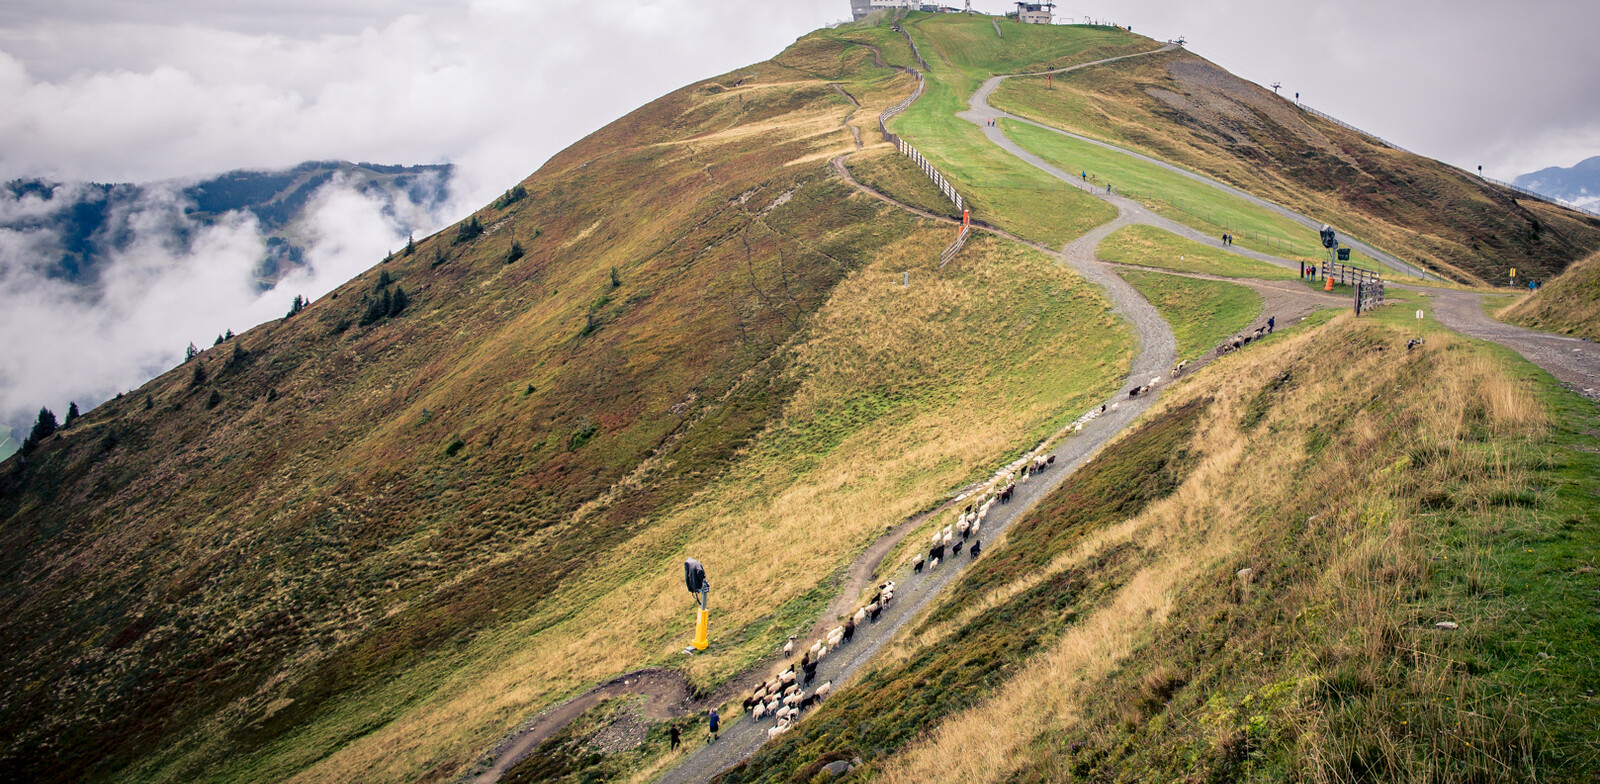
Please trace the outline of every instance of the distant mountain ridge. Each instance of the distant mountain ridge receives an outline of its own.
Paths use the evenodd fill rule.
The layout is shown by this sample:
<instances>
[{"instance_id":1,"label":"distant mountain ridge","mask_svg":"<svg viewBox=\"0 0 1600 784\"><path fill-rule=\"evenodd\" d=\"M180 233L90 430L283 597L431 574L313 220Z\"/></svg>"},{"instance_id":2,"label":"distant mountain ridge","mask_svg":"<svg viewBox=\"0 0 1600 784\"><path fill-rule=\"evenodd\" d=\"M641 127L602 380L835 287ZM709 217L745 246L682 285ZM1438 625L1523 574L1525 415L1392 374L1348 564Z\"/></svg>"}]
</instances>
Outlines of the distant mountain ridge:
<instances>
[{"instance_id":1,"label":"distant mountain ridge","mask_svg":"<svg viewBox=\"0 0 1600 784\"><path fill-rule=\"evenodd\" d=\"M1600 155L1589 158L1571 167L1548 167L1539 171L1521 175L1514 179L1513 184L1553 197L1565 200L1590 209L1600 209Z\"/></svg>"},{"instance_id":2,"label":"distant mountain ridge","mask_svg":"<svg viewBox=\"0 0 1600 784\"><path fill-rule=\"evenodd\" d=\"M257 272L264 289L301 262L304 248L294 235L293 226L319 189L342 176L346 185L385 202L387 211L403 226L414 222L412 216L429 214L447 201L452 164L405 166L313 160L285 170L236 170L191 184L174 183L120 184L54 182L40 179L15 179L0 189L0 230L55 233L58 256L50 275L77 283L91 284L108 254L126 247L136 233L131 222L143 206L175 198L180 203L182 214L199 226L207 226L239 212L253 215L267 241L267 252ZM186 245L190 226L174 225L171 229L180 246Z\"/></svg>"}]
</instances>

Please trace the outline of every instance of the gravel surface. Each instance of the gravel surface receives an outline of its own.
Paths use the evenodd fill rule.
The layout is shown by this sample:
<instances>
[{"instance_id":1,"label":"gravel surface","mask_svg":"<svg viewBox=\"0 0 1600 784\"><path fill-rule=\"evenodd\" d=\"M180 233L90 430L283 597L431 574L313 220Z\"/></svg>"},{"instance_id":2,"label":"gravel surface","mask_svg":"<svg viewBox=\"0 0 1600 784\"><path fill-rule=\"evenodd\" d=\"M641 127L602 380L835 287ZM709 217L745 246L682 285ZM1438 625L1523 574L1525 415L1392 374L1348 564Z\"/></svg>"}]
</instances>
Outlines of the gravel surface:
<instances>
[{"instance_id":1,"label":"gravel surface","mask_svg":"<svg viewBox=\"0 0 1600 784\"><path fill-rule=\"evenodd\" d=\"M1424 293L1432 297L1434 317L1445 327L1464 334L1508 347L1548 372L1574 390L1591 399L1600 400L1600 345L1583 339L1547 333L1508 324L1491 319L1482 310L1481 295L1473 292L1405 286L1398 287Z\"/></svg>"}]
</instances>

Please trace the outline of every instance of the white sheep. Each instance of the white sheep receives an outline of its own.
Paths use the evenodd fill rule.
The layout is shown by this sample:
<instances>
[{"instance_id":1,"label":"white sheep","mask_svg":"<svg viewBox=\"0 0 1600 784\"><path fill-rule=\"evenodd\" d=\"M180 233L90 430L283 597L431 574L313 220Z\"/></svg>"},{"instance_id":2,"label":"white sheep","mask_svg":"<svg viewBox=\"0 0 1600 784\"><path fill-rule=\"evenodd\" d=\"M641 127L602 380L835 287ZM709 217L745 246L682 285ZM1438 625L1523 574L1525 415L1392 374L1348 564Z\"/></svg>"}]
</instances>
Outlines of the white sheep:
<instances>
[{"instance_id":1,"label":"white sheep","mask_svg":"<svg viewBox=\"0 0 1600 784\"><path fill-rule=\"evenodd\" d=\"M931 559L929 567L930 571L938 566L940 559L938 558Z\"/></svg>"},{"instance_id":2,"label":"white sheep","mask_svg":"<svg viewBox=\"0 0 1600 784\"><path fill-rule=\"evenodd\" d=\"M768 729L767 734L769 740L777 738L786 731L788 730L789 725L781 723Z\"/></svg>"},{"instance_id":3,"label":"white sheep","mask_svg":"<svg viewBox=\"0 0 1600 784\"><path fill-rule=\"evenodd\" d=\"M795 674L792 668L785 671L781 676L782 683L786 685L795 683Z\"/></svg>"},{"instance_id":4,"label":"white sheep","mask_svg":"<svg viewBox=\"0 0 1600 784\"><path fill-rule=\"evenodd\" d=\"M1147 387L1152 387L1158 385L1162 379L1159 375L1151 379Z\"/></svg>"},{"instance_id":5,"label":"white sheep","mask_svg":"<svg viewBox=\"0 0 1600 784\"><path fill-rule=\"evenodd\" d=\"M783 649L784 656L787 657L792 655L795 640L795 636L791 635L788 640Z\"/></svg>"},{"instance_id":6,"label":"white sheep","mask_svg":"<svg viewBox=\"0 0 1600 784\"><path fill-rule=\"evenodd\" d=\"M799 703L802 698L801 693L797 692L787 696L783 701L784 705L792 708Z\"/></svg>"},{"instance_id":7,"label":"white sheep","mask_svg":"<svg viewBox=\"0 0 1600 784\"><path fill-rule=\"evenodd\" d=\"M891 603L894 596L893 590L886 590L883 595L882 602L883 606L886 607Z\"/></svg>"},{"instance_id":8,"label":"white sheep","mask_svg":"<svg viewBox=\"0 0 1600 784\"><path fill-rule=\"evenodd\" d=\"M828 694L831 690L831 681L827 681L816 689L815 695L820 698Z\"/></svg>"},{"instance_id":9,"label":"white sheep","mask_svg":"<svg viewBox=\"0 0 1600 784\"><path fill-rule=\"evenodd\" d=\"M939 544L942 538L942 531L937 529L932 533L931 543L935 545Z\"/></svg>"},{"instance_id":10,"label":"white sheep","mask_svg":"<svg viewBox=\"0 0 1600 784\"><path fill-rule=\"evenodd\" d=\"M970 533L973 537L977 536L981 529L981 522L973 524Z\"/></svg>"},{"instance_id":11,"label":"white sheep","mask_svg":"<svg viewBox=\"0 0 1600 784\"><path fill-rule=\"evenodd\" d=\"M753 720L759 721L767 715L766 704L758 702L752 709L752 716Z\"/></svg>"},{"instance_id":12,"label":"white sheep","mask_svg":"<svg viewBox=\"0 0 1600 784\"><path fill-rule=\"evenodd\" d=\"M868 611L863 607L857 611L853 617L854 622L857 626L861 626L867 617ZM921 560L920 554L917 560Z\"/></svg>"},{"instance_id":13,"label":"white sheep","mask_svg":"<svg viewBox=\"0 0 1600 784\"><path fill-rule=\"evenodd\" d=\"M821 647L815 660L819 660L826 656L829 650L829 646L823 645L825 646Z\"/></svg>"},{"instance_id":14,"label":"white sheep","mask_svg":"<svg viewBox=\"0 0 1600 784\"><path fill-rule=\"evenodd\" d=\"M965 536L969 533L970 525L964 518L956 525L957 531L960 535Z\"/></svg>"}]
</instances>

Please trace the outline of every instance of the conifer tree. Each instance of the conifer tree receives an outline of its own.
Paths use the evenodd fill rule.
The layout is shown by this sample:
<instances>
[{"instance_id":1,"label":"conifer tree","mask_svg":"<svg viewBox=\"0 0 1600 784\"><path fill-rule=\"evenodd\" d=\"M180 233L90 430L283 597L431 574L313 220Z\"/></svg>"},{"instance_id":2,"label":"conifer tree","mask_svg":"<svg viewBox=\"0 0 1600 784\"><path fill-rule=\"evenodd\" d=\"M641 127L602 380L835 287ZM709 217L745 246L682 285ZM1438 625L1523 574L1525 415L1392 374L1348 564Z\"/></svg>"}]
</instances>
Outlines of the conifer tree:
<instances>
[{"instance_id":1,"label":"conifer tree","mask_svg":"<svg viewBox=\"0 0 1600 784\"><path fill-rule=\"evenodd\" d=\"M404 255L408 257L413 254L415 248L414 239L414 234L410 234L407 243L404 253Z\"/></svg>"},{"instance_id":2,"label":"conifer tree","mask_svg":"<svg viewBox=\"0 0 1600 784\"><path fill-rule=\"evenodd\" d=\"M35 423L29 435L22 444L22 451L26 452L30 451L46 438L55 433L57 429L57 421L55 415L47 407L42 407Z\"/></svg>"},{"instance_id":3,"label":"conifer tree","mask_svg":"<svg viewBox=\"0 0 1600 784\"><path fill-rule=\"evenodd\" d=\"M69 408L64 419L63 426L69 426L75 422L80 416L79 408L75 401L69 403Z\"/></svg>"},{"instance_id":4,"label":"conifer tree","mask_svg":"<svg viewBox=\"0 0 1600 784\"><path fill-rule=\"evenodd\" d=\"M213 346L221 345L224 341L223 335L219 334L216 338L214 342Z\"/></svg>"},{"instance_id":5,"label":"conifer tree","mask_svg":"<svg viewBox=\"0 0 1600 784\"><path fill-rule=\"evenodd\" d=\"M197 387L206 382L207 377L205 372L203 363L197 363L191 378L191 387Z\"/></svg>"},{"instance_id":6,"label":"conifer tree","mask_svg":"<svg viewBox=\"0 0 1600 784\"><path fill-rule=\"evenodd\" d=\"M387 314L390 317L398 316L406 308L409 303L409 299L402 287L396 286Z\"/></svg>"},{"instance_id":7,"label":"conifer tree","mask_svg":"<svg viewBox=\"0 0 1600 784\"><path fill-rule=\"evenodd\" d=\"M192 341L185 350L185 362L194 359L200 352Z\"/></svg>"},{"instance_id":8,"label":"conifer tree","mask_svg":"<svg viewBox=\"0 0 1600 784\"><path fill-rule=\"evenodd\" d=\"M523 257L524 251L519 241L513 239L505 259L506 264L514 262Z\"/></svg>"}]
</instances>

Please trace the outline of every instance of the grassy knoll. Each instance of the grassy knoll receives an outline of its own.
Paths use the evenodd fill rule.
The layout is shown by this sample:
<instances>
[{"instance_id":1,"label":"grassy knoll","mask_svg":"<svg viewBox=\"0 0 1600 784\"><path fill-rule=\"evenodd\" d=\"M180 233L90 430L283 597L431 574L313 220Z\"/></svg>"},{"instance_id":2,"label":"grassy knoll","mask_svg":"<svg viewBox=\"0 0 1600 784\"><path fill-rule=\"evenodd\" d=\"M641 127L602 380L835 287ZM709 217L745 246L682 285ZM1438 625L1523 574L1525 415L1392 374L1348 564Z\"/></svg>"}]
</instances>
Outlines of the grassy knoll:
<instances>
[{"instance_id":1,"label":"grassy knoll","mask_svg":"<svg viewBox=\"0 0 1600 784\"><path fill-rule=\"evenodd\" d=\"M908 205L939 215L957 218L962 217L952 203L910 159L893 148L886 145L877 149L865 151L849 156L845 161L847 169L857 181Z\"/></svg>"},{"instance_id":2,"label":"grassy knoll","mask_svg":"<svg viewBox=\"0 0 1600 784\"><path fill-rule=\"evenodd\" d=\"M1241 246L1290 259L1319 260L1327 256L1315 232L1276 213L1162 167L1099 146L1021 122L1001 120L1008 137L1066 172L1087 174L1089 183L1101 188L1111 183L1118 193L1140 201L1159 214L1216 237L1230 232Z\"/></svg>"},{"instance_id":3,"label":"grassy knoll","mask_svg":"<svg viewBox=\"0 0 1600 784\"><path fill-rule=\"evenodd\" d=\"M1098 257L1109 262L1228 277L1285 280L1297 278L1281 267L1214 248L1149 225L1133 225L1118 230L1103 240L1096 252Z\"/></svg>"},{"instance_id":4,"label":"grassy knoll","mask_svg":"<svg viewBox=\"0 0 1600 784\"><path fill-rule=\"evenodd\" d=\"M1293 104L1184 50L1056 76L1049 90L1041 77L1009 79L990 102L1014 114L1132 149L1213 177L1333 225L1399 256L1452 278L1469 281L1498 280L1511 265L1548 278L1600 247L1600 221L1505 192L1444 164L1388 148L1371 139L1297 110Z\"/></svg>"},{"instance_id":5,"label":"grassy knoll","mask_svg":"<svg viewBox=\"0 0 1600 784\"><path fill-rule=\"evenodd\" d=\"M1596 254L1574 265L1563 274L1545 283L1538 291L1499 313L1499 317L1509 322L1538 329L1600 340L1600 254Z\"/></svg>"},{"instance_id":6,"label":"grassy knoll","mask_svg":"<svg viewBox=\"0 0 1600 784\"><path fill-rule=\"evenodd\" d=\"M1590 728L1600 719L1600 668L1585 651L1594 635L1600 475L1596 409L1507 351L1446 333L1433 334L1424 348L1407 353L1401 315L1384 308L1371 318L1319 320L1221 359L1172 389L1136 430L1110 446L1009 534L888 661L723 780L790 780L817 759L860 754L880 781L1211 780L1280 779L1419 781L1590 781L1600 772ZM1028 615L1047 596L1056 604L1048 615Z\"/></svg>"},{"instance_id":7,"label":"grassy knoll","mask_svg":"<svg viewBox=\"0 0 1600 784\"><path fill-rule=\"evenodd\" d=\"M1180 360L1190 360L1200 357L1231 335L1251 324L1261 312L1262 297L1247 287L1223 282L1176 277L1160 273L1125 270L1119 273L1157 308L1170 325L1176 338Z\"/></svg>"},{"instance_id":8,"label":"grassy knoll","mask_svg":"<svg viewBox=\"0 0 1600 784\"><path fill-rule=\"evenodd\" d=\"M1063 28L1024 31L998 45L988 18L915 14L905 24L931 68L924 94L910 110L891 121L895 130L914 144L954 183L969 203L973 217L1036 241L1057 247L1115 216L1113 207L1066 187L989 143L975 125L954 116L966 108L965 100L990 73L1084 61L1149 47L1148 41L1119 31ZM880 46L887 58L891 51L882 43L887 26L846 25L830 33L842 40ZM898 65L915 65L905 47L905 59L891 59Z\"/></svg>"}]
</instances>

